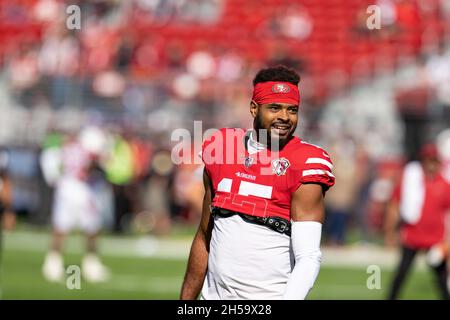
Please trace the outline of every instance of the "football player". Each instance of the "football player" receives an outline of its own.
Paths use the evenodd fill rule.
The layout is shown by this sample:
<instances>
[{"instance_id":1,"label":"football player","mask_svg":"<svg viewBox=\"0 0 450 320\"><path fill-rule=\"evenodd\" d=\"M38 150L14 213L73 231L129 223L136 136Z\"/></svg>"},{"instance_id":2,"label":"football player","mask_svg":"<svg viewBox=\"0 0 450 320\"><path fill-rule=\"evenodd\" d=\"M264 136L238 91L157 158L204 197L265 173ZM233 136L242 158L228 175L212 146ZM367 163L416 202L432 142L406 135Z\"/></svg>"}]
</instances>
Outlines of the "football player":
<instances>
[{"instance_id":1,"label":"football player","mask_svg":"<svg viewBox=\"0 0 450 320\"><path fill-rule=\"evenodd\" d=\"M64 240L69 232L78 227L86 234L87 252L83 259L81 267L84 279L90 282L102 282L109 279L109 271L101 262L96 253L97 240L102 224L102 218L93 189L89 182L96 165L95 155L86 148L81 141L82 135L79 136L71 135L62 147L60 158L62 172L61 176L57 178L52 211L52 220L53 230L50 250L46 255L42 270L45 279L51 282L58 282L64 279L65 271L62 253Z\"/></svg>"},{"instance_id":2,"label":"football player","mask_svg":"<svg viewBox=\"0 0 450 320\"><path fill-rule=\"evenodd\" d=\"M387 218L385 223L386 233L386 244L393 246L396 242L396 232L398 228L400 232L401 257L389 292L388 299L393 300L398 298L403 284L418 252L426 252L426 260L429 266L433 269L441 298L446 300L450 299L449 290L447 284L447 275L448 244L446 240L446 218L450 205L450 184L445 179L441 171L441 161L435 144L426 144L421 148L419 156L420 160L407 163L403 171L401 182L397 185L393 193L392 198L388 206Z\"/></svg>"},{"instance_id":3,"label":"football player","mask_svg":"<svg viewBox=\"0 0 450 320\"><path fill-rule=\"evenodd\" d=\"M193 241L180 297L182 299L211 299L304 299L312 288L319 271L321 259L320 245L322 225L324 218L324 193L336 182L332 173L332 162L327 152L319 147L308 143L293 135L297 126L300 98L298 86L299 76L294 70L281 66L259 70L253 81L254 89L249 111L254 120L252 130L222 128L202 143L202 159L205 165L203 176L205 191L200 225Z\"/></svg>"}]
</instances>

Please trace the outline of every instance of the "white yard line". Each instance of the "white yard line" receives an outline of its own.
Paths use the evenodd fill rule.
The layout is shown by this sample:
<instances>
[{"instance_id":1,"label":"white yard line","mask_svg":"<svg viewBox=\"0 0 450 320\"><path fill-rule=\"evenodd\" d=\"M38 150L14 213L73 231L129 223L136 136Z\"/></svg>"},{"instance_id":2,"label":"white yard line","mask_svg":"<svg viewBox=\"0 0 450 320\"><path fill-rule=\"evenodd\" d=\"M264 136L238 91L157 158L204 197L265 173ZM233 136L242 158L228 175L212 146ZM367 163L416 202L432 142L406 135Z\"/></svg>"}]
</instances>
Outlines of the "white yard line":
<instances>
[{"instance_id":1,"label":"white yard line","mask_svg":"<svg viewBox=\"0 0 450 320\"><path fill-rule=\"evenodd\" d=\"M147 235L139 238L103 236L100 240L99 247L101 255L114 257L135 258L154 258L180 260L186 260L189 255L191 240L161 239ZM382 268L394 268L398 262L399 256L398 250L394 249L388 249L373 245L355 245L340 248L324 247L322 249L323 254L322 265L326 266L358 268L362 267L366 268L371 265L376 265ZM50 239L50 234L36 232L15 231L4 233L4 249L14 251L32 251L46 253ZM65 251L81 255L84 251L84 238L80 235L71 235L65 245ZM418 257L417 266L421 269L427 268L423 255Z\"/></svg>"},{"instance_id":2,"label":"white yard line","mask_svg":"<svg viewBox=\"0 0 450 320\"><path fill-rule=\"evenodd\" d=\"M182 240L172 240L166 239L162 240L149 236L133 239L116 237L118 238L104 237L99 240L99 249L102 255L108 256L121 257L146 258L156 258L182 260L187 259L190 248L190 242ZM36 233L18 231L4 233L4 249L14 251L25 251L46 252L50 241L50 234ZM84 253L84 238L80 235L73 235L67 239L65 246L65 251L77 254Z\"/></svg>"}]
</instances>

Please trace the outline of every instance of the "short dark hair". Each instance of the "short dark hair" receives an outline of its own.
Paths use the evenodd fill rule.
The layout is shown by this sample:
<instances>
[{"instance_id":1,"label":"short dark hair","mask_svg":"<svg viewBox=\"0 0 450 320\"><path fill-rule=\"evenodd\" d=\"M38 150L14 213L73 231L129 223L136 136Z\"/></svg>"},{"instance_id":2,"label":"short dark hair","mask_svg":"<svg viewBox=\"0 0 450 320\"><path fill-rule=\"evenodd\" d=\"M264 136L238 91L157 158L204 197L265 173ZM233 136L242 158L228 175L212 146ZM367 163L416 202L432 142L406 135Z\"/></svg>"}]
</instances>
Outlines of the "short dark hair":
<instances>
[{"instance_id":1,"label":"short dark hair","mask_svg":"<svg viewBox=\"0 0 450 320\"><path fill-rule=\"evenodd\" d=\"M262 69L258 72L253 80L253 84L254 86L258 83L266 82L271 81L281 81L291 83L297 86L300 80L300 77L296 71L290 68L286 67L282 65L278 65L278 66L266 68Z\"/></svg>"}]
</instances>

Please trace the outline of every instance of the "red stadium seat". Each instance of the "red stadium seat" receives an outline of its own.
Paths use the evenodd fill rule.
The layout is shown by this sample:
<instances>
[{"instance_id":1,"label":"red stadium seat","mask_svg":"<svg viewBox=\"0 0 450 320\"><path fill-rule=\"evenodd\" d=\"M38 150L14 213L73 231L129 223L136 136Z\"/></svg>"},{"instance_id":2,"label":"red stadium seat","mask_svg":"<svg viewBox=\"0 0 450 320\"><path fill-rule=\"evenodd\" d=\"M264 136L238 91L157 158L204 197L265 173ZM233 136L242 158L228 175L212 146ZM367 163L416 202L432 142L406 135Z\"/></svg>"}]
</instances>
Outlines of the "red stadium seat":
<instances>
[{"instance_id":1,"label":"red stadium seat","mask_svg":"<svg viewBox=\"0 0 450 320\"><path fill-rule=\"evenodd\" d=\"M423 42L428 45L433 41L439 41L443 36L446 29L450 28L450 22L441 20L437 11L419 17L414 5L406 4L401 7L400 22L404 27L404 32L394 34L387 39L377 38L376 30L372 33L358 34L355 31L358 13L363 12L374 1L364 0L349 0L344 3L339 0L303 0L299 4L286 0L263 0L259 1L237 0L224 0L223 14L215 24L205 25L198 23L180 23L176 21L161 26L142 20L124 27L121 34L134 34L138 39L155 33L164 40L162 44L177 40L187 53L204 46L211 48L232 48L249 59L260 61L269 59L275 47L282 43L292 55L302 57L311 64L308 68L313 73L327 72L327 70L342 70L351 75L355 61L366 62L370 70L374 64L394 65L397 58L401 55L418 55ZM312 31L308 38L303 40L291 38L270 29L270 20L282 19L275 14L298 9L305 10L312 20ZM43 24L34 22L30 16L30 21L21 25L12 25L0 20L0 53L16 48L24 41L40 41ZM31 12L36 0L21 1ZM424 30L436 36L421 37ZM420 21L420 26L415 26L414 21Z\"/></svg>"}]
</instances>

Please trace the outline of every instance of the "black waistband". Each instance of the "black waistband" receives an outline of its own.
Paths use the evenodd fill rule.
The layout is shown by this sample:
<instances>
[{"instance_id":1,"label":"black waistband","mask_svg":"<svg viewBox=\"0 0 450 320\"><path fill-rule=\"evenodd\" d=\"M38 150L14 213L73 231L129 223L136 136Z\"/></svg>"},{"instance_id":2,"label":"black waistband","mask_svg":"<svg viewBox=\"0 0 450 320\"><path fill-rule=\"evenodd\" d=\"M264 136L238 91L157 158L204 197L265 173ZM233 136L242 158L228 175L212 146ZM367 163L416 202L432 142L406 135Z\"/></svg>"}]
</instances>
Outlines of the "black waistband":
<instances>
[{"instance_id":1,"label":"black waistband","mask_svg":"<svg viewBox=\"0 0 450 320\"><path fill-rule=\"evenodd\" d=\"M291 236L291 223L287 220L280 217L271 216L269 217L263 217L253 216L217 207L211 207L211 212L213 215L217 215L221 217L229 217L235 215L239 215L244 221L261 225L263 225L277 232L287 234L285 235Z\"/></svg>"}]
</instances>

